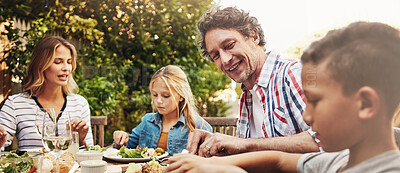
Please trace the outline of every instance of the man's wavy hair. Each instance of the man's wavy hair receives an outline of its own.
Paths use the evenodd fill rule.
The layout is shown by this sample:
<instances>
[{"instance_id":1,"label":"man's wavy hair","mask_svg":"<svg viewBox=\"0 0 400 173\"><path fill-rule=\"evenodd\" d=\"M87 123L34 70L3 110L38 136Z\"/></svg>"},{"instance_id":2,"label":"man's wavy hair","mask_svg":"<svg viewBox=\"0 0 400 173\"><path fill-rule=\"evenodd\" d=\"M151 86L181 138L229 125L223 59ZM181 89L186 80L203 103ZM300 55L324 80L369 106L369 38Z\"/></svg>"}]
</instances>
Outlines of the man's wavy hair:
<instances>
[{"instance_id":1,"label":"man's wavy hair","mask_svg":"<svg viewBox=\"0 0 400 173\"><path fill-rule=\"evenodd\" d=\"M206 48L205 37L206 33L211 30L216 28L223 29L233 29L237 31L243 35L247 39L250 37L252 32L258 34L260 41L258 45L264 48L266 42L264 37L264 33L261 26L258 22L257 18L249 15L249 13L244 11L245 10L240 10L235 7L228 7L223 9L219 6L211 9L204 14L197 24L198 32L199 32L198 39L198 44L200 47L203 56L207 57L208 59L212 61L208 52Z\"/></svg>"}]
</instances>

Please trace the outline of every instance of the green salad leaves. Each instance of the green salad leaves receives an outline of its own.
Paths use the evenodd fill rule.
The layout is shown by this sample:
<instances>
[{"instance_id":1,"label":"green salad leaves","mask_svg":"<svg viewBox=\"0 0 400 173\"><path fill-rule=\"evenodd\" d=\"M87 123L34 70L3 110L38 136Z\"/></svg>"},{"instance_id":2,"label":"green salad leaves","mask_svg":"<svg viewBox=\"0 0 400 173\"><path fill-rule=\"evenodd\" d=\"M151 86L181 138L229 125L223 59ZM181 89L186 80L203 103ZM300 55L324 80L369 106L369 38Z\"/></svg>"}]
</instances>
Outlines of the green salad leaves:
<instances>
[{"instance_id":1,"label":"green salad leaves","mask_svg":"<svg viewBox=\"0 0 400 173\"><path fill-rule=\"evenodd\" d=\"M8 155L0 159L0 172L9 173L23 173L34 172L36 171L36 167L34 166L34 162L29 156L26 152L22 156L18 156L15 151L11 151Z\"/></svg>"},{"instance_id":2,"label":"green salad leaves","mask_svg":"<svg viewBox=\"0 0 400 173\"><path fill-rule=\"evenodd\" d=\"M148 157L147 152L148 148L146 147L142 148L139 146L135 149L129 149L124 146L123 145L120 149L119 153L116 155L121 155L123 159L124 158L143 158Z\"/></svg>"},{"instance_id":3,"label":"green salad leaves","mask_svg":"<svg viewBox=\"0 0 400 173\"><path fill-rule=\"evenodd\" d=\"M157 148L155 149L146 147L142 148L139 144L136 148L137 149L130 149L125 147L127 146L122 146L120 149L119 153L116 154L122 156L122 158L147 158L151 157L160 156L166 152L161 148Z\"/></svg>"},{"instance_id":4,"label":"green salad leaves","mask_svg":"<svg viewBox=\"0 0 400 173\"><path fill-rule=\"evenodd\" d=\"M102 148L101 146L97 145L93 146L90 146L84 150L87 151L98 151L102 152L106 150L106 148Z\"/></svg>"}]
</instances>

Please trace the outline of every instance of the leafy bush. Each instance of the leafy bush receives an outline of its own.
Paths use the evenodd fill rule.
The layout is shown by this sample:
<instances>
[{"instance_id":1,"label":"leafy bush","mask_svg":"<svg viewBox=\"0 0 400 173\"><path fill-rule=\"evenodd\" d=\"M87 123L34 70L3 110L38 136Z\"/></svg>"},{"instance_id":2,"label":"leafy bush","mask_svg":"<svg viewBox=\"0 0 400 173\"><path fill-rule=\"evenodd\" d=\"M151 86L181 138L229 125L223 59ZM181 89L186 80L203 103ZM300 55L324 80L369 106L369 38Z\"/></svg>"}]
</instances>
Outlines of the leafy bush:
<instances>
[{"instance_id":1,"label":"leafy bush","mask_svg":"<svg viewBox=\"0 0 400 173\"><path fill-rule=\"evenodd\" d=\"M9 39L15 44L6 59L11 74L23 78L26 72L26 65L34 46L44 35L56 33L72 41L79 51L77 68L75 77L80 89L79 93L87 99L90 105L92 116L107 115L109 121L106 127L105 141L107 145L112 142L112 134L114 130L124 130L128 132L140 122L140 118L147 112L153 112L148 87L151 76L156 70L169 64L174 64L182 67L188 77L193 92L198 103L201 114L205 116L224 116L228 106L223 102L214 102L207 99L213 96L216 91L226 88L230 80L216 68L214 64L204 59L199 52L196 43L196 23L199 18L212 4L212 0L172 0L168 1L156 0L143 0L131 1L117 0L113 1L101 0L88 0L84 1L74 0L57 1L42 5L39 12L31 8L21 8L21 4L29 7L38 5L31 2L25 2L0 0L1 4L7 4L7 6L0 5L0 11L3 21L10 21L15 17L32 21L32 27L21 37L29 41L27 45L23 46L18 37L19 30L13 30L7 27Z\"/></svg>"}]
</instances>

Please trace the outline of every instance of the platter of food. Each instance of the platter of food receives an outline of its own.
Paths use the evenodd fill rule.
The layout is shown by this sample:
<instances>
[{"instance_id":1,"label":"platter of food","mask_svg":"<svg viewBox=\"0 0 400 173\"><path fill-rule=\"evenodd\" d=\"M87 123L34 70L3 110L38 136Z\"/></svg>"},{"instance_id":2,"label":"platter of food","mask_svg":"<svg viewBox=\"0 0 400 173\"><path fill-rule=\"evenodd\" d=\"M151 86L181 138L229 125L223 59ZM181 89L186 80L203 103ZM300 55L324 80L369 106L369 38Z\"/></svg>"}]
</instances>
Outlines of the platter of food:
<instances>
[{"instance_id":1,"label":"platter of food","mask_svg":"<svg viewBox=\"0 0 400 173\"><path fill-rule=\"evenodd\" d=\"M103 153L103 157L117 162L127 163L132 162L144 162L152 160L153 158L160 159L164 158L164 157L168 156L168 152L166 152L160 148L155 149L146 147L142 148L139 147L135 149L129 149L124 146L119 150L114 148L109 148Z\"/></svg>"},{"instance_id":2,"label":"platter of food","mask_svg":"<svg viewBox=\"0 0 400 173\"><path fill-rule=\"evenodd\" d=\"M129 163L128 167L125 173L139 173L137 172L146 173L162 173L165 169L167 167L160 164L156 161L154 159L150 161L145 163Z\"/></svg>"}]
</instances>

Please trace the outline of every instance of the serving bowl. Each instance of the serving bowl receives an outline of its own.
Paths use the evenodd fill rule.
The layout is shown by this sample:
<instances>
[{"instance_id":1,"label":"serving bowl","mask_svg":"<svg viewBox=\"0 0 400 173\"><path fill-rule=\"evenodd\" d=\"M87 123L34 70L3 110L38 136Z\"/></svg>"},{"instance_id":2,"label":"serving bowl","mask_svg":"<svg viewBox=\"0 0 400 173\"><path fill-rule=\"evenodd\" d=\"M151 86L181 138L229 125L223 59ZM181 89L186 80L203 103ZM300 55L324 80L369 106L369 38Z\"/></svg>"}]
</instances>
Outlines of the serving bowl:
<instances>
[{"instance_id":1,"label":"serving bowl","mask_svg":"<svg viewBox=\"0 0 400 173\"><path fill-rule=\"evenodd\" d=\"M78 163L81 163L82 161L89 160L102 160L103 158L103 152L97 151L85 151L81 150L83 151L78 151L76 154L76 158Z\"/></svg>"}]
</instances>

